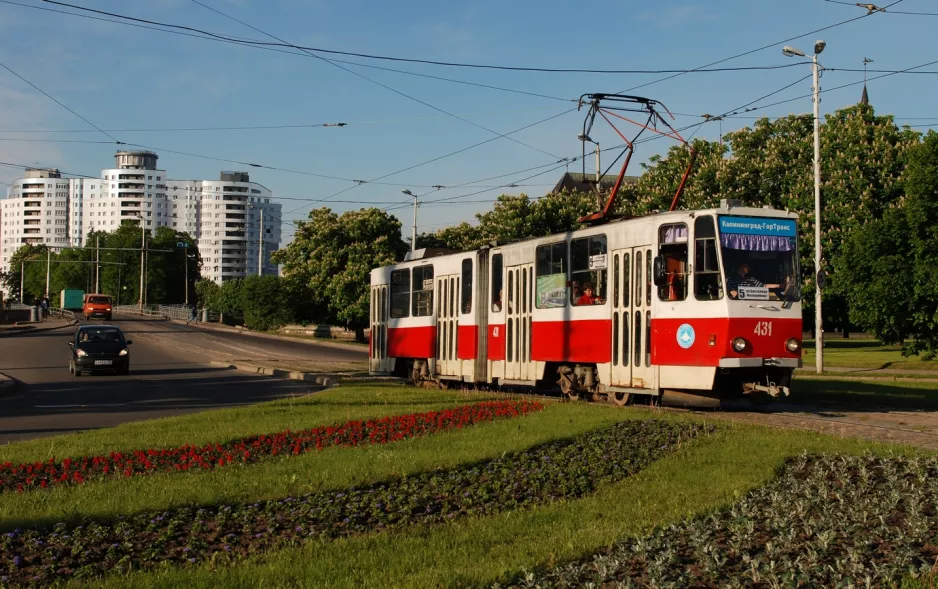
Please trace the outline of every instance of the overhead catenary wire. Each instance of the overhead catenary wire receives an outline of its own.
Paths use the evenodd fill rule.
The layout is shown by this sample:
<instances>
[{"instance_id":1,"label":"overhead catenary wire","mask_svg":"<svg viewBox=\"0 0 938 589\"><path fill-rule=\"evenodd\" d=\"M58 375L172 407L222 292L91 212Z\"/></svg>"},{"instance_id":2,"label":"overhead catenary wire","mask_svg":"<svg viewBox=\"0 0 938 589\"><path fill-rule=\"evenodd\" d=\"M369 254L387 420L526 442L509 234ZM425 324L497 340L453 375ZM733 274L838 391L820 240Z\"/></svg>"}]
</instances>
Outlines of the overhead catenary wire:
<instances>
[{"instance_id":1,"label":"overhead catenary wire","mask_svg":"<svg viewBox=\"0 0 938 589\"><path fill-rule=\"evenodd\" d=\"M498 132L422 100L348 68L329 59L290 44L293 48L302 50L335 67L406 98L471 125L503 138L555 158L558 156ZM262 34L278 40L283 43L287 43L285 40L229 15L198 0L190 0L194 3Z\"/></svg>"},{"instance_id":2,"label":"overhead catenary wire","mask_svg":"<svg viewBox=\"0 0 938 589\"><path fill-rule=\"evenodd\" d=\"M848 2L840 0L825 0L826 2L860 8L876 12L881 12L887 14L917 15L920 16L938 16L938 13L917 12L909 11L892 11L885 8L879 8L872 4L873 8L869 7L868 3Z\"/></svg>"},{"instance_id":3,"label":"overhead catenary wire","mask_svg":"<svg viewBox=\"0 0 938 589\"><path fill-rule=\"evenodd\" d=\"M695 71L723 63L762 51L792 41L854 22L870 16L870 14L865 14L816 29L809 32L771 43L712 62L689 71ZM621 94L652 85L684 75L690 72L681 72L631 87L620 92ZM903 0L898 0L888 6L893 6Z\"/></svg>"},{"instance_id":4,"label":"overhead catenary wire","mask_svg":"<svg viewBox=\"0 0 938 589\"><path fill-rule=\"evenodd\" d=\"M402 168L367 181L361 181L356 185L345 188L313 202L331 202L333 198L354 189L363 184L377 184L384 179L393 176L458 154L491 142L497 139L497 136L471 145L430 159ZM547 118L539 120L534 123L509 131L508 134L512 134L552 120L576 110L576 108L572 108ZM284 214L291 214L304 207L297 208L290 211Z\"/></svg>"},{"instance_id":5,"label":"overhead catenary wire","mask_svg":"<svg viewBox=\"0 0 938 589\"><path fill-rule=\"evenodd\" d=\"M98 131L102 133L114 141L118 141L114 136L103 130L92 122L69 107L31 82L0 61L0 66L51 100L55 102L60 106L74 115Z\"/></svg>"},{"instance_id":6,"label":"overhead catenary wire","mask_svg":"<svg viewBox=\"0 0 938 589\"><path fill-rule=\"evenodd\" d=\"M274 43L221 34L193 27L139 18L62 2L55 0L42 0L48 3L143 24L195 33L199 36L237 43L262 47L279 47L290 48L317 53L321 53L368 59L462 68L496 70L522 72L560 73L607 74L623 75L677 73L695 73L768 70L791 67L787 64L706 69L702 68L642 69L600 69L578 68L557 68L487 64L476 64L389 56L337 50L293 44L253 27L254 30L279 41ZM240 22L224 13L199 2L195 2L208 9ZM6 0L5 3L18 4ZM62 12L66 15L75 13Z\"/></svg>"}]
</instances>

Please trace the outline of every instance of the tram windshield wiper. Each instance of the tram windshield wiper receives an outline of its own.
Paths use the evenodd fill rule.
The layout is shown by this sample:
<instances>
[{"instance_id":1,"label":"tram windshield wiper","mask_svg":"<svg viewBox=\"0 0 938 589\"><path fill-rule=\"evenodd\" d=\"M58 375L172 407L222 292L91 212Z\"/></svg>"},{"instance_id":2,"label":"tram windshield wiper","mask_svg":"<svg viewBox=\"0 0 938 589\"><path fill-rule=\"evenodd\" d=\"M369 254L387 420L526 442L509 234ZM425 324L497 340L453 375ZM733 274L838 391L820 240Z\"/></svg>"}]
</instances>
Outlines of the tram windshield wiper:
<instances>
[{"instance_id":1,"label":"tram windshield wiper","mask_svg":"<svg viewBox=\"0 0 938 589\"><path fill-rule=\"evenodd\" d=\"M750 308L759 308L772 311L780 311L780 309L774 305L770 306L762 305L749 305Z\"/></svg>"}]
</instances>

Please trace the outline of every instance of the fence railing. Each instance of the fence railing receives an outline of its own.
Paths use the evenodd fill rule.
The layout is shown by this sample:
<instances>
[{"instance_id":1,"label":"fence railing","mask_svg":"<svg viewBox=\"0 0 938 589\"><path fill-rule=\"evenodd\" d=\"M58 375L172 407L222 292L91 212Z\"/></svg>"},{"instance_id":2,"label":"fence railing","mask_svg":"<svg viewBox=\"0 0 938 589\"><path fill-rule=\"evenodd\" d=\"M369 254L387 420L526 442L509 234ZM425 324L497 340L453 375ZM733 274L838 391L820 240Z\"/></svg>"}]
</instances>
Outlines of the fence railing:
<instances>
[{"instance_id":1,"label":"fence railing","mask_svg":"<svg viewBox=\"0 0 938 589\"><path fill-rule=\"evenodd\" d=\"M48 311L49 315L52 316L70 320L75 320L76 318L75 313L71 311L63 309L57 308L50 308Z\"/></svg>"},{"instance_id":2,"label":"fence railing","mask_svg":"<svg viewBox=\"0 0 938 589\"><path fill-rule=\"evenodd\" d=\"M116 313L150 316L187 321L191 319L192 315L191 308L184 305L144 305L141 310L140 305L122 305L112 307L112 311ZM201 309L197 313L197 318L201 318Z\"/></svg>"}]
</instances>

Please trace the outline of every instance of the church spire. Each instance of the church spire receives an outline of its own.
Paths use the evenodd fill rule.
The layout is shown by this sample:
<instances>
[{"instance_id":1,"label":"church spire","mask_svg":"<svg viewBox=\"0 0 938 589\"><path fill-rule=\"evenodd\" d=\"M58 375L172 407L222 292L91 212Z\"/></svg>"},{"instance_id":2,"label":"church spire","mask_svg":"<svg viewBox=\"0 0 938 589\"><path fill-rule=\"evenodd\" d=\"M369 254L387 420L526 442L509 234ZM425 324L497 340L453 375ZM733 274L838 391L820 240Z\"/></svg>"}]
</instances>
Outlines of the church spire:
<instances>
[{"instance_id":1,"label":"church spire","mask_svg":"<svg viewBox=\"0 0 938 589\"><path fill-rule=\"evenodd\" d=\"M866 83L867 77L867 64L873 62L873 60L866 57L865 56L863 60L864 70L864 85L863 90L860 101L860 104L865 105L869 105L869 101Z\"/></svg>"}]
</instances>

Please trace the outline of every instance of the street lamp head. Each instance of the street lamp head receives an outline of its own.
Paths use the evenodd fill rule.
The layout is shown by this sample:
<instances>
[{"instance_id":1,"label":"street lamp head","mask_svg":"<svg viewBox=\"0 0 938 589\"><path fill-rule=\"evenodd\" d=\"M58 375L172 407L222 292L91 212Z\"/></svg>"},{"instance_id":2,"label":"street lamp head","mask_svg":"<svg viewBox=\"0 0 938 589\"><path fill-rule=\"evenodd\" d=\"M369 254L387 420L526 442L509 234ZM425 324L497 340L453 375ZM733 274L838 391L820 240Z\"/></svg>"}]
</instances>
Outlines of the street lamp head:
<instances>
[{"instance_id":1,"label":"street lamp head","mask_svg":"<svg viewBox=\"0 0 938 589\"><path fill-rule=\"evenodd\" d=\"M784 46L782 51L785 56L791 57L795 56L804 57L805 53L799 49L789 46Z\"/></svg>"},{"instance_id":2,"label":"street lamp head","mask_svg":"<svg viewBox=\"0 0 938 589\"><path fill-rule=\"evenodd\" d=\"M414 196L412 192L408 189L404 189L403 191L402 189L402 193L410 196Z\"/></svg>"},{"instance_id":3,"label":"street lamp head","mask_svg":"<svg viewBox=\"0 0 938 589\"><path fill-rule=\"evenodd\" d=\"M817 55L823 52L823 51L826 46L826 42L822 40L817 40L814 46L814 51L815 55Z\"/></svg>"}]
</instances>

